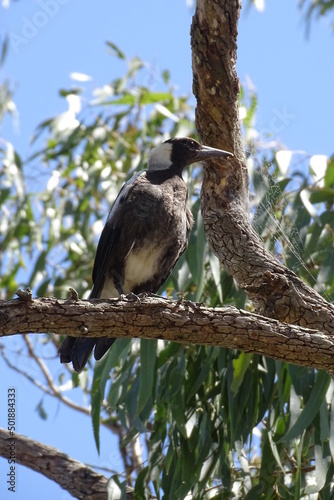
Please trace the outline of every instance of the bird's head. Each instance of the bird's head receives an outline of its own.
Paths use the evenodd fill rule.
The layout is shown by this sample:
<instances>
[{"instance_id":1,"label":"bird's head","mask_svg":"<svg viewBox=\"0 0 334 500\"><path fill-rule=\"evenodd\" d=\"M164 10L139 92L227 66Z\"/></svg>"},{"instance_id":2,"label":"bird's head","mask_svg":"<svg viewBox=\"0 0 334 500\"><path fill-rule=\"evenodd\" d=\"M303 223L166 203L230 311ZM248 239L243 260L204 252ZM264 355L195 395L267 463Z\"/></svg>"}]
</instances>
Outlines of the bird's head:
<instances>
[{"instance_id":1,"label":"bird's head","mask_svg":"<svg viewBox=\"0 0 334 500\"><path fill-rule=\"evenodd\" d=\"M218 149L202 145L194 139L188 138L172 138L159 145L150 152L148 163L148 171L152 172L173 169L180 173L182 172L183 168L193 163L213 158L222 158L233 157L232 153Z\"/></svg>"}]
</instances>

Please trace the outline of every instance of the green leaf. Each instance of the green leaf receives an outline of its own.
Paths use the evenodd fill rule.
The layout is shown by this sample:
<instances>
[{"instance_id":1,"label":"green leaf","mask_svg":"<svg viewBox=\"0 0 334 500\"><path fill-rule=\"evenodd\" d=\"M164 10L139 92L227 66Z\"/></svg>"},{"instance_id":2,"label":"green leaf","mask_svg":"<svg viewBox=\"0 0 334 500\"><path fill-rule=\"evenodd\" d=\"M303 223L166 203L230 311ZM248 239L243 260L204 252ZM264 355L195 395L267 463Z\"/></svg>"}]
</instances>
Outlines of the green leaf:
<instances>
[{"instance_id":1,"label":"green leaf","mask_svg":"<svg viewBox=\"0 0 334 500\"><path fill-rule=\"evenodd\" d=\"M108 46L108 50L111 55L114 56L118 57L119 59L124 60L126 59L125 54L121 51L117 45L109 41L107 41L106 44Z\"/></svg>"},{"instance_id":2,"label":"green leaf","mask_svg":"<svg viewBox=\"0 0 334 500\"><path fill-rule=\"evenodd\" d=\"M47 416L48 417L43 405L43 399L42 399L37 406L36 409L38 413L38 414L42 420L47 420Z\"/></svg>"},{"instance_id":3,"label":"green leaf","mask_svg":"<svg viewBox=\"0 0 334 500\"><path fill-rule=\"evenodd\" d=\"M174 421L179 431L186 440L187 436L185 414L185 409L184 400L182 392L178 395L178 398L179 404L175 404L171 407L172 415Z\"/></svg>"},{"instance_id":4,"label":"green leaf","mask_svg":"<svg viewBox=\"0 0 334 500\"><path fill-rule=\"evenodd\" d=\"M128 391L126 402L128 414L131 421L132 426L135 433L138 431L141 433L146 432L146 428L142 420L139 415L138 406L139 392L140 382L139 377L135 377Z\"/></svg>"},{"instance_id":5,"label":"green leaf","mask_svg":"<svg viewBox=\"0 0 334 500\"><path fill-rule=\"evenodd\" d=\"M134 492L134 499L137 500L144 500L149 497L147 495L146 480L148 473L149 469L146 465L139 473L136 480Z\"/></svg>"},{"instance_id":6,"label":"green leaf","mask_svg":"<svg viewBox=\"0 0 334 500\"><path fill-rule=\"evenodd\" d=\"M325 484L328 470L331 463L331 459L330 452L326 453L323 447L320 442L320 434L318 429L316 429L315 432L314 456L315 466L315 484L308 485L305 489L305 493L312 495L321 491Z\"/></svg>"},{"instance_id":7,"label":"green leaf","mask_svg":"<svg viewBox=\"0 0 334 500\"><path fill-rule=\"evenodd\" d=\"M140 103L145 105L158 103L169 100L172 98L171 94L166 92L150 92L147 90L144 91L140 97L139 101Z\"/></svg>"},{"instance_id":8,"label":"green leaf","mask_svg":"<svg viewBox=\"0 0 334 500\"><path fill-rule=\"evenodd\" d=\"M83 91L83 89L78 87L74 88L74 87L68 90L64 89L60 89L59 91L59 95L62 97L66 97L69 95L78 95L82 93Z\"/></svg>"},{"instance_id":9,"label":"green leaf","mask_svg":"<svg viewBox=\"0 0 334 500\"><path fill-rule=\"evenodd\" d=\"M118 338L109 350L107 356L104 356L101 361L96 362L95 367L101 364L103 368L102 367L101 384L101 389L104 389L106 381L109 377L110 372L115 366L120 359L127 353L131 346L132 338ZM103 397L104 395L104 390L103 391Z\"/></svg>"},{"instance_id":10,"label":"green leaf","mask_svg":"<svg viewBox=\"0 0 334 500\"><path fill-rule=\"evenodd\" d=\"M196 394L203 383L207 379L209 374L212 370L212 366L214 361L219 354L219 348L215 347L211 347L209 348L201 348L199 352L203 352L204 356L200 360L200 366L196 369L195 376L188 380L188 384L191 384L191 387L187 396L187 402L189 403L192 397Z\"/></svg>"},{"instance_id":11,"label":"green leaf","mask_svg":"<svg viewBox=\"0 0 334 500\"><path fill-rule=\"evenodd\" d=\"M161 368L168 360L172 360L182 349L182 345L174 342L167 342L164 349L160 352L157 359L157 363L156 368Z\"/></svg>"},{"instance_id":12,"label":"green leaf","mask_svg":"<svg viewBox=\"0 0 334 500\"><path fill-rule=\"evenodd\" d=\"M320 419L320 441L322 445L328 439L329 439L330 434L329 421L329 413L328 406L326 400L324 400L320 408L320 413L319 411Z\"/></svg>"},{"instance_id":13,"label":"green leaf","mask_svg":"<svg viewBox=\"0 0 334 500\"><path fill-rule=\"evenodd\" d=\"M334 271L334 248L328 248L325 260L323 262L318 274L318 282L321 283L328 283L333 281Z\"/></svg>"},{"instance_id":14,"label":"green leaf","mask_svg":"<svg viewBox=\"0 0 334 500\"><path fill-rule=\"evenodd\" d=\"M313 188L312 190L308 190L309 196L309 201L313 204L315 204L323 202L328 202L333 203L334 201L334 189L325 187L323 188Z\"/></svg>"},{"instance_id":15,"label":"green leaf","mask_svg":"<svg viewBox=\"0 0 334 500\"><path fill-rule=\"evenodd\" d=\"M0 61L0 67L2 66L5 60L7 53L8 49L9 41L8 37L6 36L3 42L1 50Z\"/></svg>"},{"instance_id":16,"label":"green leaf","mask_svg":"<svg viewBox=\"0 0 334 500\"><path fill-rule=\"evenodd\" d=\"M144 64L142 60L138 57L135 57L131 59L129 63L129 70L127 74L127 78L129 78L136 74L143 66Z\"/></svg>"},{"instance_id":17,"label":"green leaf","mask_svg":"<svg viewBox=\"0 0 334 500\"><path fill-rule=\"evenodd\" d=\"M317 374L316 380L310 396L303 410L294 424L282 438L278 441L279 443L292 440L298 438L307 428L310 425L317 414L325 398L331 380L327 373L323 371L319 371Z\"/></svg>"},{"instance_id":18,"label":"green leaf","mask_svg":"<svg viewBox=\"0 0 334 500\"><path fill-rule=\"evenodd\" d=\"M332 159L328 164L325 174L324 181L324 186L328 188L333 188L334 186L334 159Z\"/></svg>"},{"instance_id":19,"label":"green leaf","mask_svg":"<svg viewBox=\"0 0 334 500\"><path fill-rule=\"evenodd\" d=\"M172 478L170 485L170 493L168 497L168 498L173 499L171 498L175 499L178 498L176 492L178 489L181 482L182 462L181 457L179 457L173 469L173 474L171 480Z\"/></svg>"},{"instance_id":20,"label":"green leaf","mask_svg":"<svg viewBox=\"0 0 334 500\"><path fill-rule=\"evenodd\" d=\"M120 482L119 478L117 475L113 475L108 481L107 488L107 493L108 495L107 500L127 500L128 496L126 492L126 489L127 481Z\"/></svg>"},{"instance_id":21,"label":"green leaf","mask_svg":"<svg viewBox=\"0 0 334 500\"><path fill-rule=\"evenodd\" d=\"M271 449L272 454L276 461L276 463L280 468L283 473L284 473L284 468L281 461L278 448L275 442L274 443L273 435L271 430L268 430L268 439Z\"/></svg>"},{"instance_id":22,"label":"green leaf","mask_svg":"<svg viewBox=\"0 0 334 500\"><path fill-rule=\"evenodd\" d=\"M231 389L236 395L243 380L246 372L250 362L253 356L248 354L241 352L238 358L233 360L233 366L234 370L233 375L233 381L231 385Z\"/></svg>"},{"instance_id":23,"label":"green leaf","mask_svg":"<svg viewBox=\"0 0 334 500\"><path fill-rule=\"evenodd\" d=\"M266 490L266 486L262 482L259 484L257 484L250 489L244 498L244 500L257 500L261 499L261 500L265 497L263 495Z\"/></svg>"},{"instance_id":24,"label":"green leaf","mask_svg":"<svg viewBox=\"0 0 334 500\"><path fill-rule=\"evenodd\" d=\"M124 94L122 97L105 101L104 100L103 105L125 105L134 106L138 101L138 97L132 94Z\"/></svg>"},{"instance_id":25,"label":"green leaf","mask_svg":"<svg viewBox=\"0 0 334 500\"><path fill-rule=\"evenodd\" d=\"M319 225L320 224L313 224L311 232L309 235L310 237L306 245L304 254L307 256L311 255L317 248L319 244L319 242L320 236L323 230L323 224Z\"/></svg>"},{"instance_id":26,"label":"green leaf","mask_svg":"<svg viewBox=\"0 0 334 500\"><path fill-rule=\"evenodd\" d=\"M332 392L332 396L330 402L331 406L330 419L330 426L329 441L329 445L332 456L334 457L334 393L333 388L334 382L332 379L331 383L332 387L331 386Z\"/></svg>"},{"instance_id":27,"label":"green leaf","mask_svg":"<svg viewBox=\"0 0 334 500\"><path fill-rule=\"evenodd\" d=\"M29 284L32 289L35 285L36 285L35 280L38 275L39 271L40 272L42 273L45 269L46 265L47 251L43 250L38 257L33 271L29 279Z\"/></svg>"},{"instance_id":28,"label":"green leaf","mask_svg":"<svg viewBox=\"0 0 334 500\"><path fill-rule=\"evenodd\" d=\"M198 301L201 299L204 287L205 266L206 244L206 240L203 221L201 211L198 211L197 220L197 240L196 253L197 271L194 277L196 281L196 291L195 300Z\"/></svg>"},{"instance_id":29,"label":"green leaf","mask_svg":"<svg viewBox=\"0 0 334 500\"><path fill-rule=\"evenodd\" d=\"M154 379L156 358L157 352L157 340L141 339L140 348L140 363L141 367L140 372L140 386L139 391L138 410L138 414L142 411L150 397L152 396L152 392Z\"/></svg>"},{"instance_id":30,"label":"green leaf","mask_svg":"<svg viewBox=\"0 0 334 500\"><path fill-rule=\"evenodd\" d=\"M169 84L170 80L170 71L166 70L162 72L162 77L165 83L168 84Z\"/></svg>"},{"instance_id":31,"label":"green leaf","mask_svg":"<svg viewBox=\"0 0 334 500\"><path fill-rule=\"evenodd\" d=\"M100 423L100 414L101 404L104 398L104 395L106 383L110 376L110 371L115 365L117 361L129 347L131 339L118 339L113 345L107 356L105 356L99 361L95 363L94 375L91 392L91 413L94 437L98 453L100 452L100 443L99 439Z\"/></svg>"}]
</instances>

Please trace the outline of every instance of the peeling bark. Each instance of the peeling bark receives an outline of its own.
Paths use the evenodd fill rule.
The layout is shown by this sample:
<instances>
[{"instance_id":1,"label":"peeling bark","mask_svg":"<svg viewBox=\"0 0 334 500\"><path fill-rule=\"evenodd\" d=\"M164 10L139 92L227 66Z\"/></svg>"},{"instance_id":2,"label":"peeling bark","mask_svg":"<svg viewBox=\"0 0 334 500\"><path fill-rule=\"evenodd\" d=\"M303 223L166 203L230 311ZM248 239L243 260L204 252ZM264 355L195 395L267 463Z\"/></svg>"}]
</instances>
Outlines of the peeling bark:
<instances>
[{"instance_id":1,"label":"peeling bark","mask_svg":"<svg viewBox=\"0 0 334 500\"><path fill-rule=\"evenodd\" d=\"M191 31L193 76L193 91L197 100L196 117L196 127L202 142L211 146L231 151L236 156L227 162L207 161L204 167L204 177L201 196L202 210L205 230L211 247L228 273L235 278L251 299L260 314L286 322L320 330L330 334L334 332L334 306L328 303L314 290L304 283L269 252L251 226L249 218L248 197L248 176L243 149L238 114L238 100L239 84L235 67L237 55L237 27L242 1L234 0L217 1L207 0L198 0Z\"/></svg>"},{"instance_id":2,"label":"peeling bark","mask_svg":"<svg viewBox=\"0 0 334 500\"><path fill-rule=\"evenodd\" d=\"M155 339L159 338L176 342L209 345L236 349L260 354L296 364L334 372L334 338L321 332L291 325L231 307L221 308L206 308L204 305L187 301L175 301L155 296L141 295L138 301L130 295L128 299L124 297L117 299L97 299L86 301L58 300L54 298L42 298L25 301L19 299L0 302L0 336L7 336L19 333L41 333L50 332L83 337L133 337Z\"/></svg>"}]
</instances>

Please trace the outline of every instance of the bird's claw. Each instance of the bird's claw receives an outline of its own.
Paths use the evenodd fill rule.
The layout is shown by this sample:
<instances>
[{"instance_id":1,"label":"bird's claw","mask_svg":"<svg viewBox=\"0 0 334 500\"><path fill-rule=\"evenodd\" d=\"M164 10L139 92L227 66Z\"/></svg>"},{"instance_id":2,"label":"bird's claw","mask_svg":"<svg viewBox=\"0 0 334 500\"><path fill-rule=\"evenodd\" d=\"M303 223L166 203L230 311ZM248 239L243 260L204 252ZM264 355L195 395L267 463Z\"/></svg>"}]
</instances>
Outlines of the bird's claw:
<instances>
[{"instance_id":1,"label":"bird's claw","mask_svg":"<svg viewBox=\"0 0 334 500\"><path fill-rule=\"evenodd\" d=\"M141 301L139 297L135 293L131 292L125 296L127 301L138 302L139 302L140 305L141 303Z\"/></svg>"}]
</instances>

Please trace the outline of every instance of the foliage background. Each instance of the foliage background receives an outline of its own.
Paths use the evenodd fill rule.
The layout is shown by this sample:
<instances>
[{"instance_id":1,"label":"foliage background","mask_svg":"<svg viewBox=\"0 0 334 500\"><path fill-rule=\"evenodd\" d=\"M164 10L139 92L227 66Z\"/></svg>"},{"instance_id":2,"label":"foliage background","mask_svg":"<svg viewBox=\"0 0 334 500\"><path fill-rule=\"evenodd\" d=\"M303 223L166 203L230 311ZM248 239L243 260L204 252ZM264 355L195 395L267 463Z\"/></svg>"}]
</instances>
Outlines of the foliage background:
<instances>
[{"instance_id":1,"label":"foliage background","mask_svg":"<svg viewBox=\"0 0 334 500\"><path fill-rule=\"evenodd\" d=\"M168 498L185 495L196 479L196 495L212 487L210 495L220 491L222 477L226 495L237 494L259 497L260 489L276 487L281 495L298 497L296 491L309 494L329 485L332 476L333 420L329 412L334 388L325 375L262 358L225 350L189 347L150 342L118 342L112 354L101 363L93 376L91 369L78 377L56 363L56 338L46 336L3 343L1 364L10 363L44 388L44 394L30 393L39 417L19 406L18 432L25 432L22 421L30 420L34 429L59 425L58 433L72 437L66 452L79 459L96 463L96 451L82 450L82 440L89 446L93 439L89 418L70 415L62 421L60 399L67 406L80 405L86 412L90 402L90 389L93 382L93 407L98 408L104 384L109 405L117 408L122 427L103 409L104 429L110 424L121 438L132 438L149 426L153 433L143 433L137 442L142 446L145 460L148 448L152 463L161 463L162 453L167 454L165 471L160 479L156 468L137 467L133 474L138 493L144 488L147 473L151 474L151 490L162 488ZM46 120L35 130L33 143L26 159L6 139L0 142L2 165L0 173L1 190L0 275L1 298L11 298L18 286L30 285L38 295L51 294L65 298L69 285L75 287L83 298L88 291L95 245L110 203L126 178L145 164L149 149L169 135L193 135L193 103L189 95L174 86L170 74L144 62L137 56L129 59L111 42L106 47L119 71L107 84L98 87L78 75L69 88L59 91L68 111ZM271 90L271 109L259 125L258 96L251 84L244 83L240 104L245 132L245 144L252 181L252 214L255 225L272 251L281 254L288 266L331 299L333 292L333 164L328 161L324 179L320 170L325 161L310 150L292 157L287 169L288 154L276 135L290 134L300 110L285 104L284 84L291 90L291 78L282 78L283 71L272 61L272 71L265 74L265 87L277 90L277 80L284 91L275 102ZM232 304L244 308L251 308L243 294L220 268L206 247L197 198L200 187L200 169L195 168L187 176L196 223L189 249L166 284L164 293L177 297L181 293L191 300L201 300L209 305ZM108 430L102 430L101 453L108 451L101 464L120 472L139 465L135 446L128 445L126 459L113 451L118 446ZM13 85L3 78L2 109L16 116L11 97ZM17 379L19 403L30 386L24 377ZM329 144L323 145L326 130L319 135L318 152L332 154ZM312 106L321 107L304 96L305 116L312 116ZM296 421L295 433L288 442L279 440ZM96 439L99 431L98 411L94 411L93 420ZM314 136L319 127L311 121L306 132ZM115 367L113 384L105 378L111 367ZM38 432L33 436L52 444L51 438ZM263 65L266 57L256 58L257 45L249 53ZM297 73L299 63L304 68L305 61L296 60L291 77ZM294 47L305 42L301 29L300 38L296 37ZM280 49L292 42L283 37ZM255 20L253 11L244 26ZM75 436L74 430L80 423L82 431ZM299 147L306 148L304 133ZM55 404L47 393L57 396ZM297 420L303 407L303 421ZM152 416L153 400L157 411ZM323 75L329 68L322 64ZM241 44L239 59L244 57ZM52 383L46 378L50 371Z\"/></svg>"}]
</instances>

